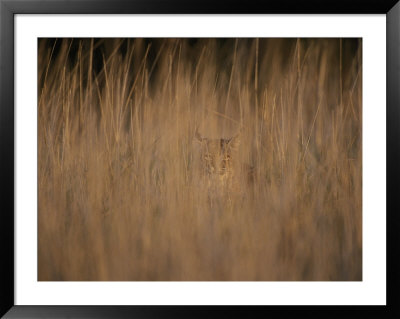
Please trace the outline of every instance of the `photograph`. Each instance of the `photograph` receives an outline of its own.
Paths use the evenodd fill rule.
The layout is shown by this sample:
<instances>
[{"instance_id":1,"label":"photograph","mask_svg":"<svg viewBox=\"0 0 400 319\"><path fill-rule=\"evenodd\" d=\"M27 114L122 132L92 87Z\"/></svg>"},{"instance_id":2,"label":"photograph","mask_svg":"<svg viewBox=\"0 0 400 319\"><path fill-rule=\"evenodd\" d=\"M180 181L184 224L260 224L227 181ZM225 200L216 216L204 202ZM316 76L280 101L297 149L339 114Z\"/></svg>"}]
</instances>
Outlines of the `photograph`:
<instances>
[{"instance_id":1,"label":"photograph","mask_svg":"<svg viewBox=\"0 0 400 319\"><path fill-rule=\"evenodd\" d=\"M362 184L362 120L363 38L37 38L37 281L363 281Z\"/></svg>"}]
</instances>

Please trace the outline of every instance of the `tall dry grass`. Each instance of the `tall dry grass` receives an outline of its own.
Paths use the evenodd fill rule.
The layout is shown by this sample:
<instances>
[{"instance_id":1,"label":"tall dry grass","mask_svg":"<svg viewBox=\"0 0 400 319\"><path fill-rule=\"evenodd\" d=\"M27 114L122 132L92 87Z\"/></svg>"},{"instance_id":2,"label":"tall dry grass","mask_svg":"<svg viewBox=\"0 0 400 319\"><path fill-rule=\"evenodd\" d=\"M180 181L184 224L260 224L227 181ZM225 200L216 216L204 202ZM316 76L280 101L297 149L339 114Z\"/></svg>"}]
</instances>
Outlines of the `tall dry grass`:
<instances>
[{"instance_id":1,"label":"tall dry grass","mask_svg":"<svg viewBox=\"0 0 400 319\"><path fill-rule=\"evenodd\" d=\"M38 53L38 94L38 280L213 280L362 280L362 154L361 40L351 39L63 39L55 40L40 39ZM208 138L230 137L240 131L237 160L254 169L254 183L241 179L238 189L204 183L205 176L196 167L195 129Z\"/></svg>"}]
</instances>

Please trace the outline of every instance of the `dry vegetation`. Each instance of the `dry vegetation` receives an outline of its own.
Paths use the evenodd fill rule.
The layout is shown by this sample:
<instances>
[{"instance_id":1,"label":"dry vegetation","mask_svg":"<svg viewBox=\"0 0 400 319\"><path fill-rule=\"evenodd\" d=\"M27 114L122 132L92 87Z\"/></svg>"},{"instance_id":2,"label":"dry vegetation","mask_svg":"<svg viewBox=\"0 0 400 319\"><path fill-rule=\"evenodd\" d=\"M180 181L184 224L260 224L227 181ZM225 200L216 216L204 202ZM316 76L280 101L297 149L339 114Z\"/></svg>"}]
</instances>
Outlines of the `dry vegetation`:
<instances>
[{"instance_id":1,"label":"dry vegetation","mask_svg":"<svg viewBox=\"0 0 400 319\"><path fill-rule=\"evenodd\" d=\"M38 280L191 280L223 281L228 280L362 280L362 132L361 39L149 39L109 40L73 39L53 40L41 39L38 51L38 183L39 187L38 218ZM219 183L195 165L199 153L195 138L196 128L204 138L228 138L238 133L241 139L234 154L236 162L253 171L253 182L238 173L236 185Z\"/></svg>"}]
</instances>

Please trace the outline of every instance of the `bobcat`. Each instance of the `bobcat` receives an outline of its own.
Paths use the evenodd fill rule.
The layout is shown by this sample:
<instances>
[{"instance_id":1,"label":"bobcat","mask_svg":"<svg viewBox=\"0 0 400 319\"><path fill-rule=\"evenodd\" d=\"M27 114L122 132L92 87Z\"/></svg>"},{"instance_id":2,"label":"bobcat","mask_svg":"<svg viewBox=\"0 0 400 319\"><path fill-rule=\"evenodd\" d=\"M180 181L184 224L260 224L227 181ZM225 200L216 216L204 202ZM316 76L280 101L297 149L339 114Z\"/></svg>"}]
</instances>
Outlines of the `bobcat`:
<instances>
[{"instance_id":1,"label":"bobcat","mask_svg":"<svg viewBox=\"0 0 400 319\"><path fill-rule=\"evenodd\" d=\"M239 158L238 149L240 142L240 132L231 138L208 138L201 136L196 129L195 137L197 142L200 143L200 165L202 176L208 180L210 184L223 186L232 190L245 186L240 184L243 179L248 183L252 183L253 180L254 170L252 166L240 162Z\"/></svg>"}]
</instances>

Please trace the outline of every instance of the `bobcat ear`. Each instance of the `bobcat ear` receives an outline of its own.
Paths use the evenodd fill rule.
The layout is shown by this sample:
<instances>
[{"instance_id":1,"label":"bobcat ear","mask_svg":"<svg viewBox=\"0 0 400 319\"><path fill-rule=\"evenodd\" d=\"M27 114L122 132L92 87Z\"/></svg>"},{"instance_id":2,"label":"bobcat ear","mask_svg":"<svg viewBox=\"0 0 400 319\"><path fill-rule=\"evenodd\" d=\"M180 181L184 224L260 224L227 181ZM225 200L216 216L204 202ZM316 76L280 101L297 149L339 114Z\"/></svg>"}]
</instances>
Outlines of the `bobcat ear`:
<instances>
[{"instance_id":1,"label":"bobcat ear","mask_svg":"<svg viewBox=\"0 0 400 319\"><path fill-rule=\"evenodd\" d=\"M230 139L228 143L231 148L236 149L240 144L240 138L244 129L244 128L243 124L241 124L236 134L231 138Z\"/></svg>"},{"instance_id":2,"label":"bobcat ear","mask_svg":"<svg viewBox=\"0 0 400 319\"><path fill-rule=\"evenodd\" d=\"M228 145L232 148L235 149L240 145L240 134L236 134L236 135L229 139Z\"/></svg>"},{"instance_id":3,"label":"bobcat ear","mask_svg":"<svg viewBox=\"0 0 400 319\"><path fill-rule=\"evenodd\" d=\"M196 139L200 142L203 142L204 138L200 135L197 129L196 128L195 135Z\"/></svg>"}]
</instances>

